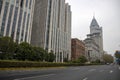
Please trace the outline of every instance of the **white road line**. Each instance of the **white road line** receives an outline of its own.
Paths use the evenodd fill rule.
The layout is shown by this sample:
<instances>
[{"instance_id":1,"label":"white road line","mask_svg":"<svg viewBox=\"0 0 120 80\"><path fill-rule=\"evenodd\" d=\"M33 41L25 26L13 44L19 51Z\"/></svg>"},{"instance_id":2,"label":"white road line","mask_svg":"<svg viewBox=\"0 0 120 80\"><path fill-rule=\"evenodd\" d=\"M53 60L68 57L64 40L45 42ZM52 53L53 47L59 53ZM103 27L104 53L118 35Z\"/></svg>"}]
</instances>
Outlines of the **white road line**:
<instances>
[{"instance_id":1,"label":"white road line","mask_svg":"<svg viewBox=\"0 0 120 80\"><path fill-rule=\"evenodd\" d=\"M91 72L97 70L95 69L90 69L89 71Z\"/></svg>"},{"instance_id":2,"label":"white road line","mask_svg":"<svg viewBox=\"0 0 120 80\"><path fill-rule=\"evenodd\" d=\"M79 70L81 68L73 68L75 69L71 69L74 70Z\"/></svg>"},{"instance_id":3,"label":"white road line","mask_svg":"<svg viewBox=\"0 0 120 80\"><path fill-rule=\"evenodd\" d=\"M87 80L89 78L85 78L82 80Z\"/></svg>"},{"instance_id":4,"label":"white road line","mask_svg":"<svg viewBox=\"0 0 120 80\"><path fill-rule=\"evenodd\" d=\"M51 76L56 74L47 74L47 75L36 76L30 77L28 77L16 79L13 80L21 80L30 79L42 77L46 77Z\"/></svg>"},{"instance_id":5,"label":"white road line","mask_svg":"<svg viewBox=\"0 0 120 80\"><path fill-rule=\"evenodd\" d=\"M109 73L113 73L113 71L111 69Z\"/></svg>"},{"instance_id":6,"label":"white road line","mask_svg":"<svg viewBox=\"0 0 120 80\"><path fill-rule=\"evenodd\" d=\"M100 72L104 72L104 70L100 70Z\"/></svg>"},{"instance_id":7,"label":"white road line","mask_svg":"<svg viewBox=\"0 0 120 80\"><path fill-rule=\"evenodd\" d=\"M120 71L120 66L119 69Z\"/></svg>"}]
</instances>

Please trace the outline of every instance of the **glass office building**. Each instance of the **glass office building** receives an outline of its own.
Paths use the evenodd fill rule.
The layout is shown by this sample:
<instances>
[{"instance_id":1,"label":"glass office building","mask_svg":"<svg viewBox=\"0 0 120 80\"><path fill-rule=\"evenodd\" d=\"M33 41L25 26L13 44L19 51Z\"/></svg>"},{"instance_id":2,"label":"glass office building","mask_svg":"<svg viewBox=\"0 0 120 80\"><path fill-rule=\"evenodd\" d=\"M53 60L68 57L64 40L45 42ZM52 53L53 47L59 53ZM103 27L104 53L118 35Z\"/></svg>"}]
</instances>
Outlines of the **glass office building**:
<instances>
[{"instance_id":1,"label":"glass office building","mask_svg":"<svg viewBox=\"0 0 120 80\"><path fill-rule=\"evenodd\" d=\"M11 37L14 41L18 43L22 42L26 42L30 43L31 37L32 24L33 18L33 14L34 10L35 0L0 0L0 36L7 36Z\"/></svg>"},{"instance_id":2,"label":"glass office building","mask_svg":"<svg viewBox=\"0 0 120 80\"><path fill-rule=\"evenodd\" d=\"M71 12L70 5L67 3L65 3L65 0L36 0L34 13L33 22L32 32L31 43L34 46L41 47L48 51L49 52L53 51L54 55L55 53L56 58L55 62L63 62L66 57L69 61L71 58Z\"/></svg>"}]
</instances>

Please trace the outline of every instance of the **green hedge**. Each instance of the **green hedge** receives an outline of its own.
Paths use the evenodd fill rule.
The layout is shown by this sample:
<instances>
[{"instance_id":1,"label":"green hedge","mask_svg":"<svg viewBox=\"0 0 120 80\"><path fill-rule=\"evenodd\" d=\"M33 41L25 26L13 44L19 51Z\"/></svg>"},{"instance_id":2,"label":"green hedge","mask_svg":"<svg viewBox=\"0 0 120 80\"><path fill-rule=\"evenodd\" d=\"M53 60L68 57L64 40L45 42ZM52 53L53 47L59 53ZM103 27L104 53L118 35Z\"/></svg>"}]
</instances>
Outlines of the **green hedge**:
<instances>
[{"instance_id":1,"label":"green hedge","mask_svg":"<svg viewBox=\"0 0 120 80\"><path fill-rule=\"evenodd\" d=\"M0 60L0 68L14 68L27 67L55 67L68 66L78 66L91 65L97 65L95 64L86 64L72 63L57 63L43 62L39 62L25 61L10 61L4 60Z\"/></svg>"}]
</instances>

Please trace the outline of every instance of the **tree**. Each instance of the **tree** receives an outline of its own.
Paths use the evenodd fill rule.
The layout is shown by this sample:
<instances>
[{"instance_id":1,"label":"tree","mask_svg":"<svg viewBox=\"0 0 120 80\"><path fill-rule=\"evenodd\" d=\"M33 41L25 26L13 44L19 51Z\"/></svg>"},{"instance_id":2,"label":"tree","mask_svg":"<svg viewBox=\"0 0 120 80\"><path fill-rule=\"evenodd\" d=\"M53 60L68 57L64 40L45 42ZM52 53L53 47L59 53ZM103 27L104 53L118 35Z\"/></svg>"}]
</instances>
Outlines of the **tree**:
<instances>
[{"instance_id":1,"label":"tree","mask_svg":"<svg viewBox=\"0 0 120 80\"><path fill-rule=\"evenodd\" d=\"M97 63L101 63L100 59L97 59L93 62Z\"/></svg>"},{"instance_id":2,"label":"tree","mask_svg":"<svg viewBox=\"0 0 120 80\"><path fill-rule=\"evenodd\" d=\"M55 56L52 50L50 53L46 52L45 55L45 61L49 62L53 62L55 60Z\"/></svg>"},{"instance_id":3,"label":"tree","mask_svg":"<svg viewBox=\"0 0 120 80\"><path fill-rule=\"evenodd\" d=\"M50 59L48 52L46 50L45 55L45 56L44 60L48 62L49 62L49 57Z\"/></svg>"},{"instance_id":4,"label":"tree","mask_svg":"<svg viewBox=\"0 0 120 80\"><path fill-rule=\"evenodd\" d=\"M116 51L115 54L116 59L117 57L116 61L120 66L120 51Z\"/></svg>"},{"instance_id":5,"label":"tree","mask_svg":"<svg viewBox=\"0 0 120 80\"><path fill-rule=\"evenodd\" d=\"M17 48L15 58L19 60L33 60L34 53L33 48L29 43L23 42L24 43L20 43Z\"/></svg>"},{"instance_id":6,"label":"tree","mask_svg":"<svg viewBox=\"0 0 120 80\"><path fill-rule=\"evenodd\" d=\"M112 63L113 61L114 60L112 55L108 54L104 54L103 57L104 62L107 63Z\"/></svg>"},{"instance_id":7,"label":"tree","mask_svg":"<svg viewBox=\"0 0 120 80\"><path fill-rule=\"evenodd\" d=\"M64 58L64 62L68 62L68 58Z\"/></svg>"},{"instance_id":8,"label":"tree","mask_svg":"<svg viewBox=\"0 0 120 80\"><path fill-rule=\"evenodd\" d=\"M120 51L116 51L115 53L115 57L120 59Z\"/></svg>"},{"instance_id":9,"label":"tree","mask_svg":"<svg viewBox=\"0 0 120 80\"><path fill-rule=\"evenodd\" d=\"M16 49L17 44L9 37L1 37L0 40L0 47L1 55L0 53L1 57L0 58L3 59L12 59L15 51Z\"/></svg>"},{"instance_id":10,"label":"tree","mask_svg":"<svg viewBox=\"0 0 120 80\"><path fill-rule=\"evenodd\" d=\"M49 55L49 62L53 62L55 60L55 56L52 50L48 55Z\"/></svg>"},{"instance_id":11,"label":"tree","mask_svg":"<svg viewBox=\"0 0 120 80\"><path fill-rule=\"evenodd\" d=\"M81 56L76 60L73 61L73 63L83 63L87 62L87 58L86 57L82 55L83 56Z\"/></svg>"},{"instance_id":12,"label":"tree","mask_svg":"<svg viewBox=\"0 0 120 80\"><path fill-rule=\"evenodd\" d=\"M88 61L87 60L85 56L80 56L78 60L80 63L84 63Z\"/></svg>"},{"instance_id":13,"label":"tree","mask_svg":"<svg viewBox=\"0 0 120 80\"><path fill-rule=\"evenodd\" d=\"M45 55L46 51L43 49L39 47L33 47L34 51L34 55L33 60L39 61L43 61L45 59Z\"/></svg>"}]
</instances>

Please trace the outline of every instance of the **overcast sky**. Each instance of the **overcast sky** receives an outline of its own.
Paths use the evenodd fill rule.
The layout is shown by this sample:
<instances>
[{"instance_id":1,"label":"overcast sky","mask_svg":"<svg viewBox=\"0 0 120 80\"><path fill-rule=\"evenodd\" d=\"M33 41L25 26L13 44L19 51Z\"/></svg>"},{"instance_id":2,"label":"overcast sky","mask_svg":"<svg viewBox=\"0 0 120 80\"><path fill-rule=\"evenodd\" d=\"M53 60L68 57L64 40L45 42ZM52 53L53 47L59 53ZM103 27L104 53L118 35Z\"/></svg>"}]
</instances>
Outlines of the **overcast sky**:
<instances>
[{"instance_id":1,"label":"overcast sky","mask_svg":"<svg viewBox=\"0 0 120 80\"><path fill-rule=\"evenodd\" d=\"M71 5L72 17L72 38L77 38L81 40L84 40L85 39L87 34L89 34L90 30L90 24L93 17L94 14L95 16L95 17L99 25L102 26L103 30L103 43L104 41L103 45L105 46L103 46L105 51L106 51L110 54L114 54L115 50L120 50L120 0L66 0L66 2L67 2Z\"/></svg>"}]
</instances>

